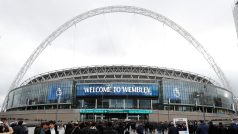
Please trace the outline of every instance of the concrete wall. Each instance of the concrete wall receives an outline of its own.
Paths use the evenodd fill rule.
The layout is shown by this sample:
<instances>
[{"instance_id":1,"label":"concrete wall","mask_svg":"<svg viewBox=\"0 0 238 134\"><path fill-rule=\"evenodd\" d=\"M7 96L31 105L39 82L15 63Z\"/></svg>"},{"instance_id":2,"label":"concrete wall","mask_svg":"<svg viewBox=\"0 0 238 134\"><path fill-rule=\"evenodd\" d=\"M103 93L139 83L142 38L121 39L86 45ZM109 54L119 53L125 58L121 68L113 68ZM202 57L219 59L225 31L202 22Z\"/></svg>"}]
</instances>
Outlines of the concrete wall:
<instances>
[{"instance_id":1,"label":"concrete wall","mask_svg":"<svg viewBox=\"0 0 238 134\"><path fill-rule=\"evenodd\" d=\"M26 119L30 121L52 120L56 120L56 116L57 110L34 110L30 111L16 111L4 112L0 113L0 118L12 118L13 120L20 119ZM168 121L168 117L171 122L173 119L174 118L186 118L189 120L203 120L203 113L197 112L173 111L169 111L169 117L168 115L168 111L160 110L153 110L153 113L149 115L149 121L153 122L164 121ZM65 122L71 121L75 121L80 120L80 113L78 109L73 109L63 110L59 109L58 112L58 120L61 120ZM216 114L209 113L205 113L205 118L206 120L223 119L227 119L229 120L238 117L234 117L234 115Z\"/></svg>"},{"instance_id":2,"label":"concrete wall","mask_svg":"<svg viewBox=\"0 0 238 134\"><path fill-rule=\"evenodd\" d=\"M41 110L23 111L12 111L3 113L0 113L0 118L7 118L22 119L26 119L32 121L50 120L56 120L56 116L58 116L58 120L61 120L66 122L71 121L75 121L80 120L80 115L79 110L75 110L71 109L67 110L63 110L59 109L58 112L56 111L58 110ZM57 114L55 113L59 113Z\"/></svg>"},{"instance_id":3,"label":"concrete wall","mask_svg":"<svg viewBox=\"0 0 238 134\"><path fill-rule=\"evenodd\" d=\"M169 111L169 117L168 115L168 111L160 110L153 110L153 113L149 115L149 121L153 122L164 121L169 121L167 120L172 121L174 117L175 118L187 118L189 120L203 120L204 118L204 117L203 113L199 112L193 112L177 111ZM231 119L236 118L232 115L218 114L209 113L205 113L205 120L223 119Z\"/></svg>"}]
</instances>

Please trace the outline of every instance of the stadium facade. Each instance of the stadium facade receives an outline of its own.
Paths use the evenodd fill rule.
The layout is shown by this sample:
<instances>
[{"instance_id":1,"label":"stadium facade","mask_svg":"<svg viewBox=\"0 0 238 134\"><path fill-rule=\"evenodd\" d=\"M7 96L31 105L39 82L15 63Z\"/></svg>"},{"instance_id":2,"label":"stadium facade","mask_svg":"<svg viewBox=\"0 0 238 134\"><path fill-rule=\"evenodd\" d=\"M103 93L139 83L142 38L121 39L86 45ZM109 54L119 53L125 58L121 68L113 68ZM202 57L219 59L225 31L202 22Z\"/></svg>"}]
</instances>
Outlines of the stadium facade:
<instances>
[{"instance_id":1,"label":"stadium facade","mask_svg":"<svg viewBox=\"0 0 238 134\"><path fill-rule=\"evenodd\" d=\"M233 15L236 28L237 36L238 39L238 0L235 2L235 4L233 10Z\"/></svg>"},{"instance_id":2,"label":"stadium facade","mask_svg":"<svg viewBox=\"0 0 238 134\"><path fill-rule=\"evenodd\" d=\"M144 66L92 66L90 67L74 68L49 72L32 77L25 81L18 87L9 91L6 103L6 112L1 113L1 117L7 117L11 119L15 119L20 118L28 120L61 120L65 121L78 120L82 121L89 120L131 120L150 121L154 122L171 120L176 117L184 117L193 120L203 119L207 120L218 119L230 119L235 112L233 102L233 93L230 91L217 85L214 81L207 77L179 70Z\"/></svg>"}]
</instances>

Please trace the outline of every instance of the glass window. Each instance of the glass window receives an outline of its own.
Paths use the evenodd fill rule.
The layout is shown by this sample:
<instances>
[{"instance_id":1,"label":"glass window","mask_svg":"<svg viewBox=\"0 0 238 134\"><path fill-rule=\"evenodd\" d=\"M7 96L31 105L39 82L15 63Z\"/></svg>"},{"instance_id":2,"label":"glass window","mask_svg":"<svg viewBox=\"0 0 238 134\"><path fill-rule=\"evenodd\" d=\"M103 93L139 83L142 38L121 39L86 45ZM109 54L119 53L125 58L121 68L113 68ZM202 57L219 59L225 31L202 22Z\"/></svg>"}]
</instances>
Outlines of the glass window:
<instances>
[{"instance_id":1,"label":"glass window","mask_svg":"<svg viewBox=\"0 0 238 134\"><path fill-rule=\"evenodd\" d=\"M22 89L20 88L14 91L13 102L13 106L11 107L19 107L20 105L20 101L19 101L21 98Z\"/></svg>"},{"instance_id":2,"label":"glass window","mask_svg":"<svg viewBox=\"0 0 238 134\"><path fill-rule=\"evenodd\" d=\"M218 88L212 85L203 84L194 82L183 81L181 80L167 79L163 79L162 84L163 82L163 102L167 104L169 99L171 104L172 103L177 103L195 105L204 105L220 107L231 109L232 109L232 94L229 92L221 88Z\"/></svg>"},{"instance_id":3,"label":"glass window","mask_svg":"<svg viewBox=\"0 0 238 134\"><path fill-rule=\"evenodd\" d=\"M137 99L126 99L125 102L125 108L128 109L137 109Z\"/></svg>"},{"instance_id":4,"label":"glass window","mask_svg":"<svg viewBox=\"0 0 238 134\"><path fill-rule=\"evenodd\" d=\"M110 108L116 108L123 109L124 107L124 99L111 99Z\"/></svg>"},{"instance_id":5,"label":"glass window","mask_svg":"<svg viewBox=\"0 0 238 134\"><path fill-rule=\"evenodd\" d=\"M14 91L13 91L11 92L10 92L8 100L7 108L12 108L13 102Z\"/></svg>"},{"instance_id":6,"label":"glass window","mask_svg":"<svg viewBox=\"0 0 238 134\"><path fill-rule=\"evenodd\" d=\"M109 99L103 99L102 102L102 108L109 108Z\"/></svg>"},{"instance_id":7,"label":"glass window","mask_svg":"<svg viewBox=\"0 0 238 134\"><path fill-rule=\"evenodd\" d=\"M212 106L214 105L214 101L217 96L216 89L217 88L207 85L205 86L204 87L203 91L201 91L202 95L201 93L200 99L200 103L205 105Z\"/></svg>"},{"instance_id":8,"label":"glass window","mask_svg":"<svg viewBox=\"0 0 238 134\"><path fill-rule=\"evenodd\" d=\"M83 99L81 99L77 100L76 104L77 102L76 107L79 108L83 108Z\"/></svg>"},{"instance_id":9,"label":"glass window","mask_svg":"<svg viewBox=\"0 0 238 134\"><path fill-rule=\"evenodd\" d=\"M159 100L152 100L152 108L155 109L159 109Z\"/></svg>"},{"instance_id":10,"label":"glass window","mask_svg":"<svg viewBox=\"0 0 238 134\"><path fill-rule=\"evenodd\" d=\"M217 95L216 102L216 106L221 107L227 108L229 109L233 109L233 105L232 105L233 103L232 98L232 94L229 92L219 88L217 88Z\"/></svg>"},{"instance_id":11,"label":"glass window","mask_svg":"<svg viewBox=\"0 0 238 134\"><path fill-rule=\"evenodd\" d=\"M99 98L97 100L97 108L109 108L109 99L105 99Z\"/></svg>"},{"instance_id":12,"label":"glass window","mask_svg":"<svg viewBox=\"0 0 238 134\"><path fill-rule=\"evenodd\" d=\"M151 109L151 100L149 99L140 99L139 102L139 108L142 109Z\"/></svg>"},{"instance_id":13,"label":"glass window","mask_svg":"<svg viewBox=\"0 0 238 134\"><path fill-rule=\"evenodd\" d=\"M84 99L84 108L95 108L95 102L96 102L95 98L86 98L88 99Z\"/></svg>"},{"instance_id":14,"label":"glass window","mask_svg":"<svg viewBox=\"0 0 238 134\"><path fill-rule=\"evenodd\" d=\"M43 104L53 103L57 103L56 91L58 87L62 89L62 95L60 99L60 103L71 103L72 90L73 82L68 80L62 80L64 81L51 82L40 84L25 86L21 88L19 88L13 91L9 94L8 107L8 108L19 107L30 105Z\"/></svg>"}]
</instances>

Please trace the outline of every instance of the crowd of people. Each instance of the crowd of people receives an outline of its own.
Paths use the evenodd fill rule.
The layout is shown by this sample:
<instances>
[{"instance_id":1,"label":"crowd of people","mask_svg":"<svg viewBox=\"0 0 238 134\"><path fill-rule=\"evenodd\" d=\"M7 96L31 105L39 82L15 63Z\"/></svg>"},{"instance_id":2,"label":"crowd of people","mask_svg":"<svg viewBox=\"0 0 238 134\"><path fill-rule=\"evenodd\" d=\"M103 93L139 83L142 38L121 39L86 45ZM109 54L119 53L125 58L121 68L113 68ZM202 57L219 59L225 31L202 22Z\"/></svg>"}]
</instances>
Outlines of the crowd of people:
<instances>
[{"instance_id":1,"label":"crowd of people","mask_svg":"<svg viewBox=\"0 0 238 134\"><path fill-rule=\"evenodd\" d=\"M158 122L154 123L148 122L122 122L118 121L110 122L90 122L92 121L84 122L69 122L65 124L59 123L54 122L56 121L48 121L46 122L41 122L41 124L35 126L34 130L34 134L128 134L132 133L143 134L156 134L154 133L163 134L179 134L179 131L187 131L191 134L238 134L238 124L233 122L229 125L225 125L220 122L218 124L214 124L211 120L208 124L203 121L189 121L188 124L184 123L178 123L174 124L173 122L168 123L166 122ZM19 120L21 121L11 123L10 125L5 121L0 121L0 134L28 134L28 128L23 123L23 121Z\"/></svg>"},{"instance_id":2,"label":"crowd of people","mask_svg":"<svg viewBox=\"0 0 238 134\"><path fill-rule=\"evenodd\" d=\"M0 124L0 134L28 134L28 129L27 127L23 125L23 121L22 120L16 121L18 122L14 122L9 125L6 119L1 119Z\"/></svg>"},{"instance_id":3,"label":"crowd of people","mask_svg":"<svg viewBox=\"0 0 238 134\"><path fill-rule=\"evenodd\" d=\"M227 125L225 125L221 122L220 122L217 124L213 124L213 122L212 121L208 122L208 124L202 120L198 122L196 121L190 121L188 124L188 129L187 129L185 125L183 124L178 124L174 125L173 123L170 123L168 127L168 134L179 134L179 131L184 131L189 130L188 131L189 133L190 134L238 134L238 124L237 124L233 122L231 124Z\"/></svg>"},{"instance_id":4,"label":"crowd of people","mask_svg":"<svg viewBox=\"0 0 238 134\"><path fill-rule=\"evenodd\" d=\"M238 134L238 124L234 123L232 123L229 125L224 125L220 122L219 124L213 124L212 120L208 124L202 121L196 122L198 121L189 121L187 127L186 123L179 123L175 124L172 122L169 123L165 122L154 123L148 122L116 122L118 121L112 122L70 122L65 125L61 124L57 126L54 121L49 121L51 122L42 122L41 125L36 127L34 133L35 134L52 134L52 130L54 134L130 134L131 132L139 134L156 134L154 133L163 134L179 134L179 131L187 131L191 134Z\"/></svg>"}]
</instances>

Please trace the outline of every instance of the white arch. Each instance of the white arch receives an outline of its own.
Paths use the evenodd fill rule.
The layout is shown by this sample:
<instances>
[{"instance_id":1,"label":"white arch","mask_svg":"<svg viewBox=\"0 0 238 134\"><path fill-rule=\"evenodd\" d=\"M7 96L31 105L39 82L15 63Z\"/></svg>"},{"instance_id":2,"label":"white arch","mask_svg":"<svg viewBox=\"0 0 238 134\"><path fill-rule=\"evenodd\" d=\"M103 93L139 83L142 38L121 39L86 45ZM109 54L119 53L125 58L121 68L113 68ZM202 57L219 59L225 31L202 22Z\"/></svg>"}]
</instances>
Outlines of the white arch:
<instances>
[{"instance_id":1,"label":"white arch","mask_svg":"<svg viewBox=\"0 0 238 134\"><path fill-rule=\"evenodd\" d=\"M24 64L20 70L12 83L10 87L10 90L18 86L20 83L23 77L29 68L33 63L35 60L47 46L65 31L73 25L78 23L83 20L87 19L94 16L106 13L123 12L129 13L133 13L149 17L159 21L170 27L178 33L194 46L203 56L213 69L220 80L222 84L225 88L230 89L229 83L228 82L224 74L214 60L206 51L202 45L189 33L180 26L171 20L162 15L159 14L150 10L142 8L130 6L107 6L109 7L104 7L95 9L81 14L73 18L62 25L58 28L45 39L34 51Z\"/></svg>"},{"instance_id":2,"label":"white arch","mask_svg":"<svg viewBox=\"0 0 238 134\"><path fill-rule=\"evenodd\" d=\"M60 35L69 28L73 25L78 23L83 20L87 19L94 16L106 13L120 12L133 13L146 16L152 18L161 22L170 27L182 36L188 41L200 52L210 65L213 69L222 83L224 87L229 88L229 84L224 74L218 66L214 60L206 51L202 45L189 33L180 26L171 20L167 18L164 16L152 11L145 9L137 7L127 6L110 6L108 7L98 8L84 13L79 15L68 21L62 25L51 34L38 46L25 63L22 67L11 85L10 89L12 89L18 86L23 77L29 68L33 63L35 60L46 47Z\"/></svg>"}]
</instances>

